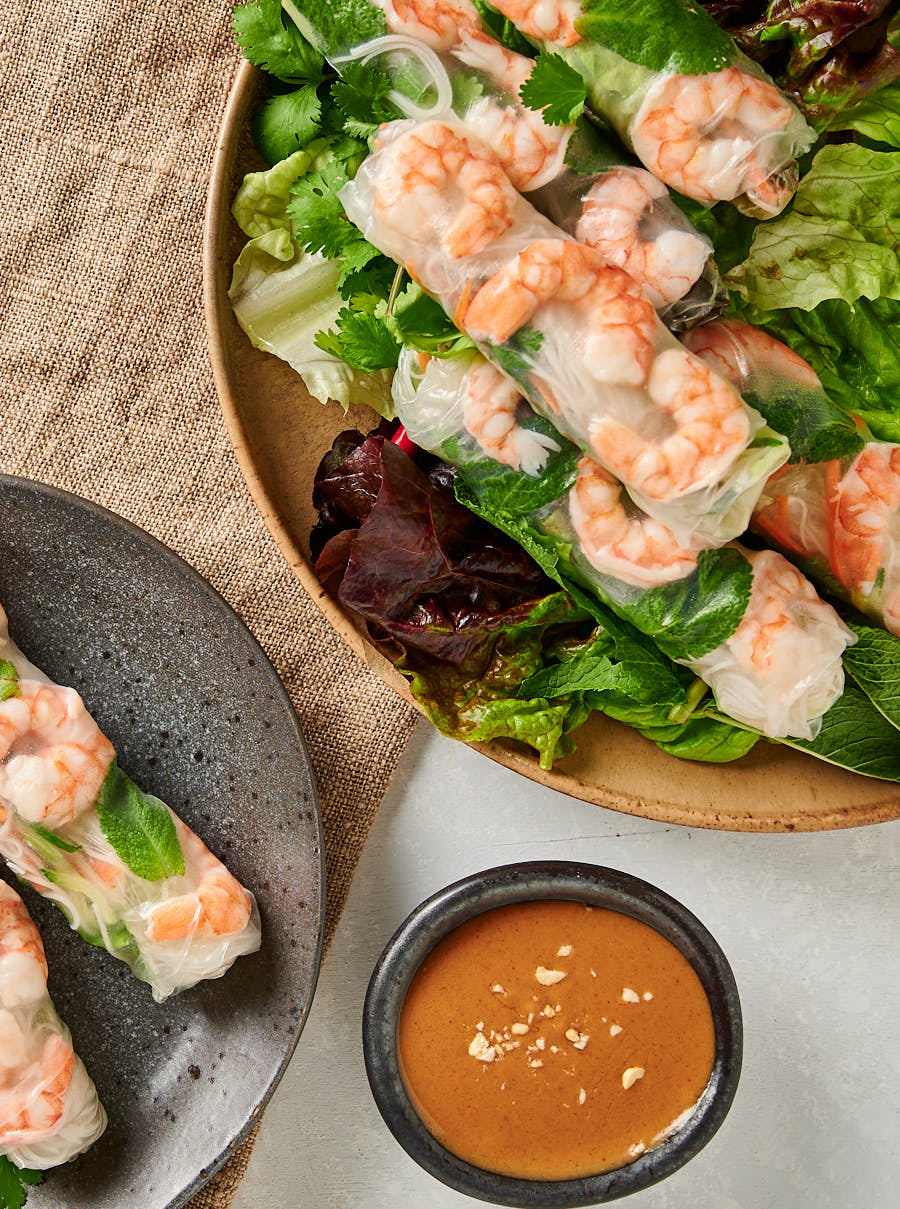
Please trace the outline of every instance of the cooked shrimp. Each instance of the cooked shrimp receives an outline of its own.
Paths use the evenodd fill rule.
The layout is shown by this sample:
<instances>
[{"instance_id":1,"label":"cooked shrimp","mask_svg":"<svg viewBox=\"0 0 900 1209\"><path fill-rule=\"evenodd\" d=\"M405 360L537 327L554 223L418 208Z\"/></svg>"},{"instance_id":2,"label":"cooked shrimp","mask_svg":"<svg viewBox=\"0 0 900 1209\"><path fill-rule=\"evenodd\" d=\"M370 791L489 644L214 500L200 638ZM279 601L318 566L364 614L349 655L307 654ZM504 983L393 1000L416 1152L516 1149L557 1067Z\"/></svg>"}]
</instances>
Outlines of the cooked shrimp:
<instances>
[{"instance_id":1,"label":"cooked shrimp","mask_svg":"<svg viewBox=\"0 0 900 1209\"><path fill-rule=\"evenodd\" d=\"M463 418L466 429L475 439L483 451L496 460L530 475L537 475L545 464L549 453L560 449L559 444L548 435L522 427L517 421L517 411L524 401L519 390L514 383L488 362L480 361L468 374L463 405Z\"/></svg>"},{"instance_id":2,"label":"cooked shrimp","mask_svg":"<svg viewBox=\"0 0 900 1209\"><path fill-rule=\"evenodd\" d=\"M669 529L646 515L627 511L623 503L625 498L623 486L591 458L583 457L578 462L576 482L569 494L569 512L584 553L594 567L632 585L646 588L686 577L696 566L697 554L680 546Z\"/></svg>"},{"instance_id":3,"label":"cooked shrimp","mask_svg":"<svg viewBox=\"0 0 900 1209\"><path fill-rule=\"evenodd\" d=\"M655 177L641 169L623 167L613 169L601 176L586 195L575 234L579 240L593 247L610 263L623 269L644 287L654 306L661 307L679 300L687 294L702 274L709 257L709 247L695 232L669 227L652 239L642 238L642 226L649 209L657 202L668 197L667 188Z\"/></svg>"},{"instance_id":4,"label":"cooked shrimp","mask_svg":"<svg viewBox=\"0 0 900 1209\"><path fill-rule=\"evenodd\" d=\"M821 382L810 364L787 346L761 330L736 319L721 319L695 328L681 335L682 343L740 391L753 374L766 371L788 379L797 386L807 389L820 389Z\"/></svg>"},{"instance_id":5,"label":"cooked shrimp","mask_svg":"<svg viewBox=\"0 0 900 1209\"><path fill-rule=\"evenodd\" d=\"M492 0L492 6L515 24L522 33L529 37L567 47L575 44L581 40L581 35L575 30L575 23L582 15L582 6L580 0Z\"/></svg>"},{"instance_id":6,"label":"cooked shrimp","mask_svg":"<svg viewBox=\"0 0 900 1209\"><path fill-rule=\"evenodd\" d=\"M36 1002L46 995L47 964L40 936L21 898L4 882L0 882L0 1004L6 1009Z\"/></svg>"},{"instance_id":7,"label":"cooked shrimp","mask_svg":"<svg viewBox=\"0 0 900 1209\"><path fill-rule=\"evenodd\" d=\"M654 362L648 383L649 396L674 422L676 431L658 441L649 440L610 417L596 417L590 429L591 444L601 460L612 472L654 500L663 500L698 489L717 481L747 444L750 434L749 416L738 393L697 358L681 349L665 349Z\"/></svg>"},{"instance_id":8,"label":"cooked shrimp","mask_svg":"<svg viewBox=\"0 0 900 1209\"><path fill-rule=\"evenodd\" d=\"M181 820L174 818L176 829L185 861L186 873L199 879L200 884L195 892L170 899L152 909L147 916L147 934L150 941L161 942L186 939L196 936L225 936L242 931L250 919L252 904L250 895L198 837Z\"/></svg>"},{"instance_id":9,"label":"cooked shrimp","mask_svg":"<svg viewBox=\"0 0 900 1209\"><path fill-rule=\"evenodd\" d=\"M803 661L797 658L798 646L805 647L804 630L812 634L808 619L816 617L832 627L842 627L831 606L822 601L808 579L784 557L773 551L764 550L750 555L754 570L752 592L742 620L736 631L728 640L728 645L741 664L759 674L787 675L800 684L805 670Z\"/></svg>"},{"instance_id":10,"label":"cooked shrimp","mask_svg":"<svg viewBox=\"0 0 900 1209\"><path fill-rule=\"evenodd\" d=\"M375 205L381 217L399 230L425 229L447 210L448 200L457 192L462 192L462 203L441 234L441 242L450 256L456 258L475 254L501 235L512 225L513 208L518 194L493 155L477 146L458 130L443 122L433 121L408 132L388 146L385 165L379 174L375 190Z\"/></svg>"},{"instance_id":11,"label":"cooked shrimp","mask_svg":"<svg viewBox=\"0 0 900 1209\"><path fill-rule=\"evenodd\" d=\"M594 379L601 382L638 386L645 382L653 359L656 316L651 303L644 298L637 284L622 270L608 265L597 252L583 244L568 240L541 240L531 244L495 274L478 291L465 312L464 326L472 335L502 343L526 324L542 306L551 303L578 304L579 319L586 327L585 362Z\"/></svg>"},{"instance_id":12,"label":"cooked shrimp","mask_svg":"<svg viewBox=\"0 0 900 1209\"><path fill-rule=\"evenodd\" d=\"M23 1071L21 1063L14 1068L6 1070L7 1080L0 1072L0 1146L32 1144L50 1136L62 1117L65 1107L65 1096L71 1084L75 1066L75 1056L72 1046L56 1033L52 1033L47 1039L37 1060Z\"/></svg>"},{"instance_id":13,"label":"cooked shrimp","mask_svg":"<svg viewBox=\"0 0 900 1209\"><path fill-rule=\"evenodd\" d=\"M53 826L70 822L94 804L115 753L113 747L87 711L78 693L71 689L33 680L20 680L20 695L0 702L0 798L28 821Z\"/></svg>"},{"instance_id":14,"label":"cooked shrimp","mask_svg":"<svg viewBox=\"0 0 900 1209\"><path fill-rule=\"evenodd\" d=\"M656 176L684 194L704 201L731 200L745 195L759 213L769 216L779 213L793 194L796 178L779 155L779 137L796 114L774 85L732 66L719 72L696 76L676 74L662 77L648 92L631 126L630 134L636 154Z\"/></svg>"},{"instance_id":15,"label":"cooked shrimp","mask_svg":"<svg viewBox=\"0 0 900 1209\"><path fill-rule=\"evenodd\" d=\"M49 1036L37 1056L29 1053L28 1039L13 1009L39 1003L46 997L47 964L39 934L19 896L4 883L0 882L0 1148L36 1142L49 1135L61 1117L64 1109L64 1096L71 1082L75 1062L73 1048L56 1033Z\"/></svg>"},{"instance_id":16,"label":"cooked shrimp","mask_svg":"<svg viewBox=\"0 0 900 1209\"><path fill-rule=\"evenodd\" d=\"M836 473L832 475L832 492L828 502L831 524L833 569L846 587L865 596L880 588L884 606L885 624L893 633L900 633L900 559L897 555L897 542L900 538L900 445L869 443L856 457L843 477L835 483Z\"/></svg>"},{"instance_id":17,"label":"cooked shrimp","mask_svg":"<svg viewBox=\"0 0 900 1209\"><path fill-rule=\"evenodd\" d=\"M505 95L498 98L485 95L465 112L465 122L494 152L516 189L522 192L531 191L552 180L561 172L567 146L574 127L548 125L541 114L522 105L519 100L520 90L534 68L532 60L508 50L493 39L480 35L464 37L460 46L453 51L454 58L490 77Z\"/></svg>"},{"instance_id":18,"label":"cooked shrimp","mask_svg":"<svg viewBox=\"0 0 900 1209\"><path fill-rule=\"evenodd\" d=\"M435 51L444 51L457 44L466 32L479 32L482 28L481 18L476 8L467 0L372 0L384 12L389 33L411 36L417 39Z\"/></svg>"}]
</instances>

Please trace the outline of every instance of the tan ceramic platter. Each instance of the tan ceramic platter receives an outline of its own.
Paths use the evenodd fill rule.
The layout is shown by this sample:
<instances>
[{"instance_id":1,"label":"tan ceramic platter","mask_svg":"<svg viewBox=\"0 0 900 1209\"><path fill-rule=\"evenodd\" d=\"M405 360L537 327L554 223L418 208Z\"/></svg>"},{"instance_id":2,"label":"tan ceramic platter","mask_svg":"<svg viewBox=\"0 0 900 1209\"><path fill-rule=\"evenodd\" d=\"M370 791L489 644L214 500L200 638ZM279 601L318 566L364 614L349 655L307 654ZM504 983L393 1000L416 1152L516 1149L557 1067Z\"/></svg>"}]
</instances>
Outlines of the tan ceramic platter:
<instances>
[{"instance_id":1,"label":"tan ceramic platter","mask_svg":"<svg viewBox=\"0 0 900 1209\"><path fill-rule=\"evenodd\" d=\"M246 63L237 75L220 132L211 182L204 249L205 303L210 348L219 399L239 462L258 508L290 566L342 638L396 691L411 701L405 682L364 638L349 616L323 592L310 566L308 535L315 518L311 500L314 469L338 432L349 427L372 428L374 415L366 408L353 409L347 418L336 405L324 407L309 398L299 377L284 362L253 348L234 320L226 292L233 262L244 239L230 216L230 204L243 173L262 166L249 138L249 123L259 92L261 76ZM622 725L596 715L577 733L578 751L547 774L525 749L501 741L479 746L486 755L536 781L588 801L636 815L692 826L749 831L811 831L870 824L900 817L900 791L895 785L857 776L778 746L761 743L746 757L731 765L711 765L678 761Z\"/></svg>"}]
</instances>

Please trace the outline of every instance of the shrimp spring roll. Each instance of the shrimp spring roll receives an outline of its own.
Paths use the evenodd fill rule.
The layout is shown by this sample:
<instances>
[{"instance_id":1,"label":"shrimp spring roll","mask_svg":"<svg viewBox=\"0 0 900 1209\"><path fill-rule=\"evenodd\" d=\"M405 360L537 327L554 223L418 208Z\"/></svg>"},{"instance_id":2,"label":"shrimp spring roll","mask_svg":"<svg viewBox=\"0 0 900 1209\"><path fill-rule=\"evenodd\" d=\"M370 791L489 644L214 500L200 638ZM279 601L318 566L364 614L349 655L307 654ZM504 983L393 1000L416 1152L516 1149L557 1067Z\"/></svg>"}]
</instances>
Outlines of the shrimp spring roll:
<instances>
[{"instance_id":1,"label":"shrimp spring roll","mask_svg":"<svg viewBox=\"0 0 900 1209\"><path fill-rule=\"evenodd\" d=\"M423 362L405 351L393 385L397 412L411 440L459 468L475 495L525 523L540 544L551 547L565 576L590 592L654 640L672 658L688 667L711 688L721 711L770 737L813 738L822 716L843 692L844 676L841 655L855 637L797 569L775 551L749 551L736 546L705 550L681 545L669 529L633 507L620 484L594 460L580 455L559 433L552 439L543 420L536 425L523 399L511 399L508 382L477 354ZM542 468L550 456L556 460L541 483Z\"/></svg>"},{"instance_id":2,"label":"shrimp spring roll","mask_svg":"<svg viewBox=\"0 0 900 1209\"><path fill-rule=\"evenodd\" d=\"M611 125L649 171L677 191L702 202L733 201L744 213L763 218L778 214L793 196L797 181L796 158L811 146L816 137L794 104L783 95L759 66L747 58L708 14L689 0L490 0L536 46L562 56L584 79L590 104Z\"/></svg>"},{"instance_id":3,"label":"shrimp spring roll","mask_svg":"<svg viewBox=\"0 0 900 1209\"><path fill-rule=\"evenodd\" d=\"M855 423L855 440L844 456L818 461L801 461L782 468L765 486L753 514L752 527L765 539L799 562L807 573L893 633L900 636L900 445L875 441L864 424ZM764 332L734 319L708 324L685 338L685 343L743 390L803 416L828 414L822 400L828 398L814 370L803 358Z\"/></svg>"},{"instance_id":4,"label":"shrimp spring roll","mask_svg":"<svg viewBox=\"0 0 900 1209\"><path fill-rule=\"evenodd\" d=\"M47 964L41 938L20 897L4 882L0 882L0 1152L20 1168L43 1170L63 1164L89 1148L106 1129L107 1118L90 1077L74 1051L71 1036L57 1014L47 991Z\"/></svg>"},{"instance_id":5,"label":"shrimp spring roll","mask_svg":"<svg viewBox=\"0 0 900 1209\"><path fill-rule=\"evenodd\" d=\"M682 330L706 317L719 306L719 283L711 241L696 231L660 181L627 161L620 148L584 119L573 125L551 125L520 101L520 91L533 70L533 60L503 47L484 27L477 9L466 0L443 0L439 4L373 1L370 7L381 36L335 46L326 10L299 0L295 7L307 33L312 27L314 38L339 70L355 58L376 59L390 77L401 78L406 92L396 98L403 111L416 110L419 101L409 96L411 80L419 79L423 102L433 95L437 109L444 105L493 150L515 187L569 234L590 245L641 284L667 325ZM589 171L573 170L569 161L591 166Z\"/></svg>"},{"instance_id":6,"label":"shrimp spring roll","mask_svg":"<svg viewBox=\"0 0 900 1209\"><path fill-rule=\"evenodd\" d=\"M609 265L598 252L565 235L517 193L489 148L456 120L391 123L380 132L376 150L340 194L347 214L377 248L402 264L441 304L493 364L515 380L533 408L625 484L635 503L686 541L694 533L709 545L722 544L743 531L764 482L789 457L789 447L735 391L669 334L639 286L622 269Z\"/></svg>"},{"instance_id":7,"label":"shrimp spring roll","mask_svg":"<svg viewBox=\"0 0 900 1209\"><path fill-rule=\"evenodd\" d=\"M25 658L8 636L6 615L0 608L0 851L16 874L60 907L79 934L127 963L137 977L148 983L157 1002L202 980L220 977L239 956L255 951L260 946L260 921L255 899L164 802L142 792L117 765L115 751L74 690L55 684Z\"/></svg>"}]
</instances>

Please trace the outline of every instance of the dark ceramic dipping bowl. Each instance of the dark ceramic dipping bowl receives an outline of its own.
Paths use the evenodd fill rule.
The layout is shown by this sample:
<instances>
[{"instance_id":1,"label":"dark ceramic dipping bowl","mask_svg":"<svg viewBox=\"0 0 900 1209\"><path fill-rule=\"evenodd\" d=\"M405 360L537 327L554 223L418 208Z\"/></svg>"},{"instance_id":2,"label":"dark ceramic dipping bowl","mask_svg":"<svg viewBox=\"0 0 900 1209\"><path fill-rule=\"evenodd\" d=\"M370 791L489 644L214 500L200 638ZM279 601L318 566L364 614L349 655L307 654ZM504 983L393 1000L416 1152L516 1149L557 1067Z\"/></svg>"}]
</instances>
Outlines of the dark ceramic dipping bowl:
<instances>
[{"instance_id":1,"label":"dark ceramic dipping bowl","mask_svg":"<svg viewBox=\"0 0 900 1209\"><path fill-rule=\"evenodd\" d=\"M559 1209L600 1204L642 1190L673 1173L703 1148L723 1122L736 1092L742 1059L742 1021L738 992L730 966L714 938L694 915L663 891L631 875L604 867L566 862L531 862L503 866L474 874L436 893L415 909L390 940L377 963L368 988L363 1015L363 1047L368 1077L376 1103L388 1127L410 1156L436 1178L460 1192L493 1204ZM627 914L654 928L681 951L696 972L709 1000L715 1029L715 1058L709 1081L689 1121L659 1145L621 1168L559 1182L519 1179L486 1171L461 1160L440 1144L426 1128L412 1106L400 1073L397 1046L398 1019L406 991L421 962L444 937L469 919L493 908L539 899L573 900Z\"/></svg>"}]
</instances>

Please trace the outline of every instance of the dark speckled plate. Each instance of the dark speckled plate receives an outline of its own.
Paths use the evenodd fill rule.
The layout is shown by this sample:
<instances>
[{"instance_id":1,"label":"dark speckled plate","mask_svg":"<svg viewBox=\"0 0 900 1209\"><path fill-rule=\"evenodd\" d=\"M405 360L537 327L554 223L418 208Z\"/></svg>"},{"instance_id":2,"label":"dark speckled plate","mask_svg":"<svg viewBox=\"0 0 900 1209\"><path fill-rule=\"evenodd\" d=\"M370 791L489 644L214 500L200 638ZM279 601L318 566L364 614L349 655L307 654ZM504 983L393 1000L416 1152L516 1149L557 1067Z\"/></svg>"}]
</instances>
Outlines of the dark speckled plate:
<instances>
[{"instance_id":1,"label":"dark speckled plate","mask_svg":"<svg viewBox=\"0 0 900 1209\"><path fill-rule=\"evenodd\" d=\"M143 787L167 801L258 897L263 923L262 951L239 960L226 975L157 1005L124 965L79 939L55 908L26 888L24 895L46 943L52 997L70 1028L109 1114L109 1130L85 1157L53 1173L29 1194L28 1209L177 1209L221 1165L254 1123L286 1066L309 1009L319 964L323 900L321 828L311 767L289 699L263 651L231 608L184 562L141 530L86 501L34 483L0 476L0 601L9 614L11 634L27 655L57 681L76 687L119 753L121 764Z\"/></svg>"}]
</instances>

